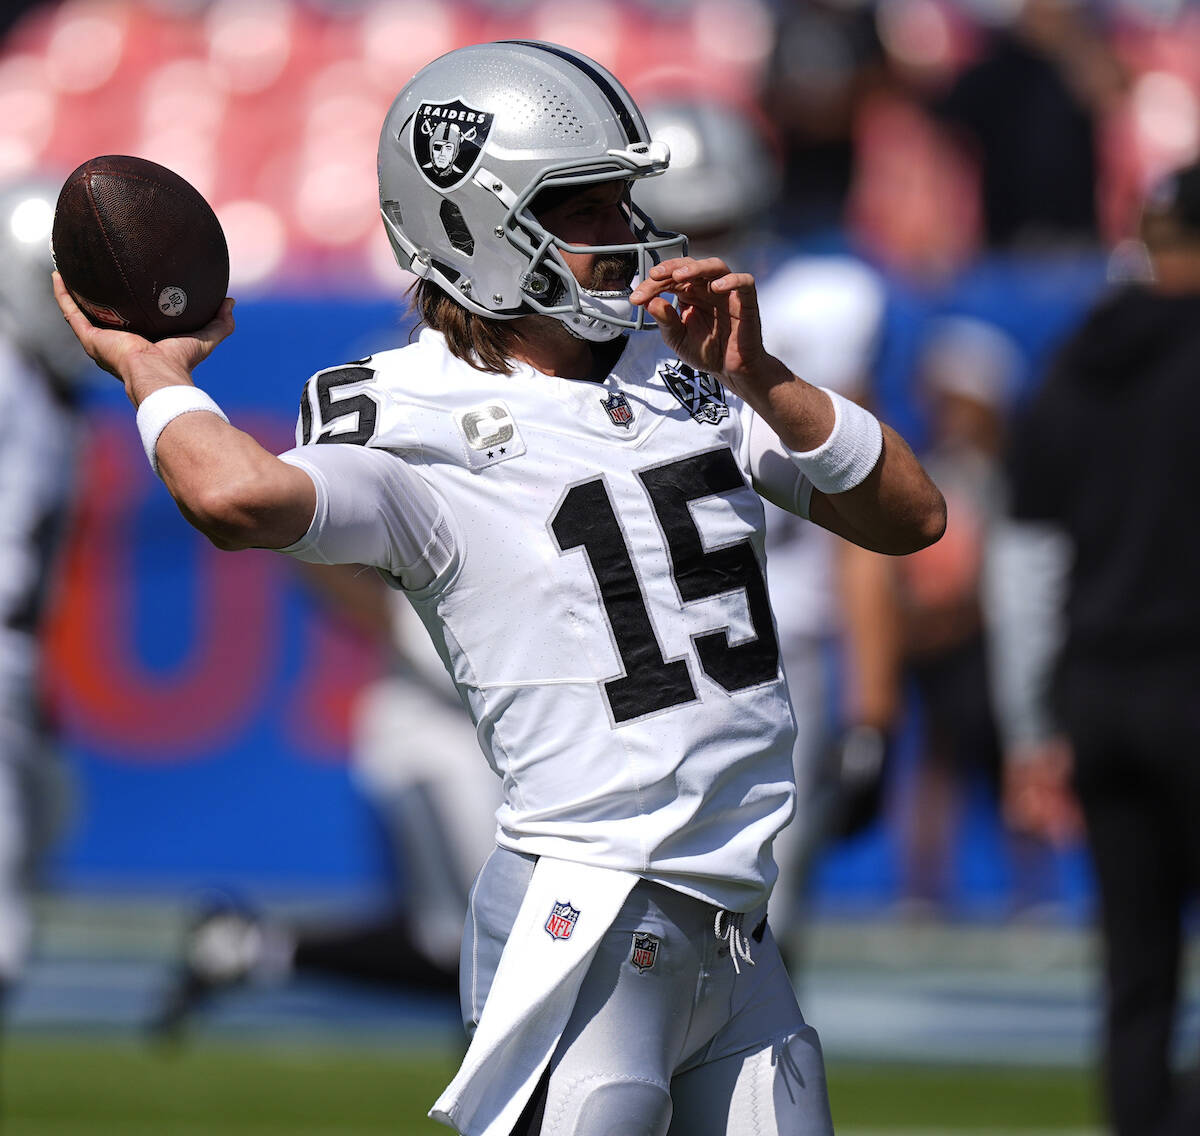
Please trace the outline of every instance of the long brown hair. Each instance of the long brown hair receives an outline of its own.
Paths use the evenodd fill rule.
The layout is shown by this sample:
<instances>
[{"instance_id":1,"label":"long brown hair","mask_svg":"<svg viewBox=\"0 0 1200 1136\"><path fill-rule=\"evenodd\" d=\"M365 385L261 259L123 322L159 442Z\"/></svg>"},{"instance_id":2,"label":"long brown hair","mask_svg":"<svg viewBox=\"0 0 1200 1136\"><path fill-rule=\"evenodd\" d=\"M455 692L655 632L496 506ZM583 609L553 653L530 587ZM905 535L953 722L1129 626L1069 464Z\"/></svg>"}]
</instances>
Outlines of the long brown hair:
<instances>
[{"instance_id":1,"label":"long brown hair","mask_svg":"<svg viewBox=\"0 0 1200 1136\"><path fill-rule=\"evenodd\" d=\"M511 359L520 336L511 321L489 319L469 311L429 280L418 279L410 291L411 302L423 325L442 333L451 353L474 368L489 373L511 375L514 371Z\"/></svg>"}]
</instances>

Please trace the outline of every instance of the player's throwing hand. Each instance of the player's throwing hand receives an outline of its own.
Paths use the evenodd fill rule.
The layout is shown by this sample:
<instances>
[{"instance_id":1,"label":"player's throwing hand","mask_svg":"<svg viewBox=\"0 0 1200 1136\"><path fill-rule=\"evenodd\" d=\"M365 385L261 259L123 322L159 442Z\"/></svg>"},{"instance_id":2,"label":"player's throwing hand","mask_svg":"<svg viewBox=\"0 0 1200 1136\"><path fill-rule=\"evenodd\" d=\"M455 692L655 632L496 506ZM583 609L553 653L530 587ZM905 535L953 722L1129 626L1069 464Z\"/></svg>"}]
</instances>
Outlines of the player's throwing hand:
<instances>
[{"instance_id":1,"label":"player's throwing hand","mask_svg":"<svg viewBox=\"0 0 1200 1136\"><path fill-rule=\"evenodd\" d=\"M235 301L229 298L224 300L215 318L207 325L193 334L167 338L153 342L131 332L96 327L76 304L59 275L56 271L53 275L54 294L65 319L89 356L103 369L121 378L125 377L124 369L135 355L151 356L173 368L182 367L188 374L207 357L218 344L234 331L232 311Z\"/></svg>"}]
</instances>

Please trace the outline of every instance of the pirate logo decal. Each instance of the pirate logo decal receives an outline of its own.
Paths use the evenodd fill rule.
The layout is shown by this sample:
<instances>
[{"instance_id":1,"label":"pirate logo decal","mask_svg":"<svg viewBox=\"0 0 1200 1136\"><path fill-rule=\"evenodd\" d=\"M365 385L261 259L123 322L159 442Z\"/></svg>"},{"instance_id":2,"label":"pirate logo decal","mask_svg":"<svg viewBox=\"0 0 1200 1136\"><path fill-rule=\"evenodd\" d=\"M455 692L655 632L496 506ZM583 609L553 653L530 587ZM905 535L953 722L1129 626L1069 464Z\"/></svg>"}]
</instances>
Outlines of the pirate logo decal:
<instances>
[{"instance_id":1,"label":"pirate logo decal","mask_svg":"<svg viewBox=\"0 0 1200 1136\"><path fill-rule=\"evenodd\" d=\"M633 943L631 959L632 965L642 973L654 966L657 957L660 941L657 936L647 933L638 932L633 935Z\"/></svg>"},{"instance_id":2,"label":"pirate logo decal","mask_svg":"<svg viewBox=\"0 0 1200 1136\"><path fill-rule=\"evenodd\" d=\"M627 429L631 428L633 420L633 412L624 394L620 392L615 392L609 397L600 401L614 425L622 426Z\"/></svg>"},{"instance_id":3,"label":"pirate logo decal","mask_svg":"<svg viewBox=\"0 0 1200 1136\"><path fill-rule=\"evenodd\" d=\"M412 147L414 159L423 176L434 188L443 191L456 187L468 178L476 166L493 123L494 115L468 106L459 99L442 103L422 102L414 116L412 134Z\"/></svg>"},{"instance_id":4,"label":"pirate logo decal","mask_svg":"<svg viewBox=\"0 0 1200 1136\"><path fill-rule=\"evenodd\" d=\"M714 425L728 416L729 412L721 383L711 375L679 360L662 363L657 372L670 390L696 422Z\"/></svg>"},{"instance_id":5,"label":"pirate logo decal","mask_svg":"<svg viewBox=\"0 0 1200 1136\"><path fill-rule=\"evenodd\" d=\"M568 902L554 902L551 913L545 925L545 929L553 939L566 940L570 938L581 911L575 908Z\"/></svg>"}]
</instances>

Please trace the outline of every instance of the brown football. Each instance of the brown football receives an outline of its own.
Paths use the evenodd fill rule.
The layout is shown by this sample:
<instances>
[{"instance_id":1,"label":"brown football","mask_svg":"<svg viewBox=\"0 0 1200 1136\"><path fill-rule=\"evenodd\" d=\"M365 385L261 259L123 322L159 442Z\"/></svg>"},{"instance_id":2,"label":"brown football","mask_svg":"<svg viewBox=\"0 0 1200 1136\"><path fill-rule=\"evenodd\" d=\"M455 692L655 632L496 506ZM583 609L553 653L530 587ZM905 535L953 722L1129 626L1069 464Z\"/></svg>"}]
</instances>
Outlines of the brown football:
<instances>
[{"instance_id":1,"label":"brown football","mask_svg":"<svg viewBox=\"0 0 1200 1136\"><path fill-rule=\"evenodd\" d=\"M153 340L194 332L212 320L227 293L229 278L228 248L219 221L206 200L191 184L165 166L134 156L109 155L92 158L70 174L59 195L52 230L52 246L56 266L73 297L95 325L131 331Z\"/></svg>"}]
</instances>

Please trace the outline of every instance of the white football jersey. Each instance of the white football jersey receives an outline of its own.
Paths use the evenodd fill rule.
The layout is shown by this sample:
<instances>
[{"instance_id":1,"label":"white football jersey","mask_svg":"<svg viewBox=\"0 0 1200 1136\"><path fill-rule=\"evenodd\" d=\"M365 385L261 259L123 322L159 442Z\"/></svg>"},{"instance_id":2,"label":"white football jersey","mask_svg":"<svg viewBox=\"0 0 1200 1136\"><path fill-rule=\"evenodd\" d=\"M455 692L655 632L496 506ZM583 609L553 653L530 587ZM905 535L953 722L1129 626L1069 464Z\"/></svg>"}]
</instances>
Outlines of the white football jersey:
<instances>
[{"instance_id":1,"label":"white football jersey","mask_svg":"<svg viewBox=\"0 0 1200 1136\"><path fill-rule=\"evenodd\" d=\"M719 383L672 358L656 332L634 335L604 383L553 378L520 364L512 377L482 373L450 355L440 334L425 329L414 344L314 376L302 401L298 448L284 456L314 473L319 502L312 530L287 552L311 559L333 559L340 516L323 501L322 478L338 477L327 442L355 443L394 454L429 490L419 532L406 534L405 544L441 546L432 583L408 592L474 720L482 750L505 786L496 839L507 849L628 870L730 910L749 910L764 900L775 875L770 843L792 814L794 792L791 759L794 727L764 580L763 506L752 486L803 511L809 488L773 433ZM387 491L372 484L352 497L363 513L362 495ZM380 553L371 562L394 571L395 560ZM369 516L404 512L382 502Z\"/></svg>"}]
</instances>

